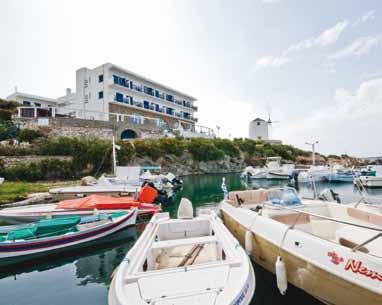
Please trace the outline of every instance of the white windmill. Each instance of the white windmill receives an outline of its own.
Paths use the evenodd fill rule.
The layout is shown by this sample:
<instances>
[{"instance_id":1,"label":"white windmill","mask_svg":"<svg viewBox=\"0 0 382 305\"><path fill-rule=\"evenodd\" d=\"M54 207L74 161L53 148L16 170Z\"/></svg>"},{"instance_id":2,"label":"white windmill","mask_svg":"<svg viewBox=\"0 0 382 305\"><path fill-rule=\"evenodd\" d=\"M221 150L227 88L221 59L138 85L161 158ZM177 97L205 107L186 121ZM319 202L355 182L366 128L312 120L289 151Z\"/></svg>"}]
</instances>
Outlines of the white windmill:
<instances>
[{"instance_id":1,"label":"white windmill","mask_svg":"<svg viewBox=\"0 0 382 305\"><path fill-rule=\"evenodd\" d=\"M269 141L269 140L273 139L272 124L279 123L279 121L273 121L271 118L271 109L269 105L267 108L268 117L268 121L261 118L256 118L250 122L249 127L249 138L255 140Z\"/></svg>"}]
</instances>

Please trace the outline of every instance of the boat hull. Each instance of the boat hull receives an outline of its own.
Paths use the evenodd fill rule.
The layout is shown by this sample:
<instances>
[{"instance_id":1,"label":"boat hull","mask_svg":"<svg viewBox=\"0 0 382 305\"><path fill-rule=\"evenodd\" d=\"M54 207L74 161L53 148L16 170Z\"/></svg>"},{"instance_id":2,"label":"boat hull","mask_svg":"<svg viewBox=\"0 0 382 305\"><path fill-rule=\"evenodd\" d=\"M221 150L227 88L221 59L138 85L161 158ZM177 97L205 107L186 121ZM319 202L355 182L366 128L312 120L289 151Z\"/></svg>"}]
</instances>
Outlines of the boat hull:
<instances>
[{"instance_id":1,"label":"boat hull","mask_svg":"<svg viewBox=\"0 0 382 305\"><path fill-rule=\"evenodd\" d=\"M327 178L329 182L347 182L352 183L353 181L353 175L329 175Z\"/></svg>"},{"instance_id":2,"label":"boat hull","mask_svg":"<svg viewBox=\"0 0 382 305\"><path fill-rule=\"evenodd\" d=\"M48 216L55 217L66 217L74 215L83 216L89 216L94 215L94 210L92 209L74 210L76 209L61 209L59 210L55 209L55 205L44 205L45 209L38 211L22 212L12 211L12 208L8 210L0 210L0 220L4 221L10 224L21 224L35 222ZM150 209L139 209L137 213L138 219L147 218L158 212ZM124 209L101 209L102 212L107 214L116 212L120 212L122 210L127 211ZM33 206L30 207L33 208Z\"/></svg>"},{"instance_id":3,"label":"boat hull","mask_svg":"<svg viewBox=\"0 0 382 305\"><path fill-rule=\"evenodd\" d=\"M275 273L275 263L278 255L282 256L287 270L288 282L297 287L305 291L314 297L328 304L345 305L355 305L366 304L373 305L382 304L382 295L374 293L361 287L351 283L308 262L284 250L280 251L279 247L271 242L255 233L253 233L252 241L253 249L251 255L254 261L270 272ZM240 243L241 245L245 245L245 233L247 229L232 217L222 210L221 211L223 222Z\"/></svg>"},{"instance_id":4,"label":"boat hull","mask_svg":"<svg viewBox=\"0 0 382 305\"><path fill-rule=\"evenodd\" d=\"M35 258L41 255L46 255L52 252L76 246L83 245L87 243L107 236L131 226L135 225L136 221L136 212L135 210L124 216L122 216L110 223L98 226L95 228L79 232L57 236L32 240L9 242L0 242L0 265L8 264L11 262L16 262L28 260L30 258Z\"/></svg>"},{"instance_id":5,"label":"boat hull","mask_svg":"<svg viewBox=\"0 0 382 305\"><path fill-rule=\"evenodd\" d=\"M363 186L370 188L382 188L382 177L381 177L363 176L359 178L359 179Z\"/></svg>"},{"instance_id":6,"label":"boat hull","mask_svg":"<svg viewBox=\"0 0 382 305\"><path fill-rule=\"evenodd\" d=\"M290 179L290 175L286 173L273 172L269 172L266 177L268 179L286 180L289 180Z\"/></svg>"}]
</instances>

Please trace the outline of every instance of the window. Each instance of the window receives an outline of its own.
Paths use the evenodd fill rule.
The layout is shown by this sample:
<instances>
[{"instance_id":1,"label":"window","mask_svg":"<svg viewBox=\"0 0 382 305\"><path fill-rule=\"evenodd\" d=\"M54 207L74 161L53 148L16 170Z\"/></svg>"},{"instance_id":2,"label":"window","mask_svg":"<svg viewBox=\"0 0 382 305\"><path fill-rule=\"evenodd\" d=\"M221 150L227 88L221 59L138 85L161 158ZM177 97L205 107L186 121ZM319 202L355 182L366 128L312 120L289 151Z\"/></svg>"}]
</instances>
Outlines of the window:
<instances>
[{"instance_id":1,"label":"window","mask_svg":"<svg viewBox=\"0 0 382 305\"><path fill-rule=\"evenodd\" d=\"M260 126L262 124L259 122L257 122L257 126Z\"/></svg>"},{"instance_id":2,"label":"window","mask_svg":"<svg viewBox=\"0 0 382 305\"><path fill-rule=\"evenodd\" d=\"M129 88L129 80L126 79L118 76L117 75L113 75L113 82L116 84Z\"/></svg>"},{"instance_id":3,"label":"window","mask_svg":"<svg viewBox=\"0 0 382 305\"><path fill-rule=\"evenodd\" d=\"M23 101L23 105L28 106L32 105L31 104L31 102L27 101Z\"/></svg>"},{"instance_id":4,"label":"window","mask_svg":"<svg viewBox=\"0 0 382 305\"><path fill-rule=\"evenodd\" d=\"M143 105L145 109L149 109L150 108L149 103L148 101L144 101Z\"/></svg>"},{"instance_id":5,"label":"window","mask_svg":"<svg viewBox=\"0 0 382 305\"><path fill-rule=\"evenodd\" d=\"M103 98L103 91L99 91L98 94L98 98L101 99Z\"/></svg>"},{"instance_id":6,"label":"window","mask_svg":"<svg viewBox=\"0 0 382 305\"><path fill-rule=\"evenodd\" d=\"M34 103L34 106L37 107L41 107L41 104L39 103Z\"/></svg>"},{"instance_id":7,"label":"window","mask_svg":"<svg viewBox=\"0 0 382 305\"><path fill-rule=\"evenodd\" d=\"M152 88L144 86L144 92L147 94L154 96L154 90Z\"/></svg>"},{"instance_id":8,"label":"window","mask_svg":"<svg viewBox=\"0 0 382 305\"><path fill-rule=\"evenodd\" d=\"M172 102L174 101L174 97L171 95L167 94L166 96L166 100Z\"/></svg>"},{"instance_id":9,"label":"window","mask_svg":"<svg viewBox=\"0 0 382 305\"><path fill-rule=\"evenodd\" d=\"M116 97L116 101L121 102L123 102L123 94L117 92L116 95L115 99Z\"/></svg>"},{"instance_id":10,"label":"window","mask_svg":"<svg viewBox=\"0 0 382 305\"><path fill-rule=\"evenodd\" d=\"M167 108L166 111L167 114L172 115L174 114L173 109L171 108Z\"/></svg>"},{"instance_id":11,"label":"window","mask_svg":"<svg viewBox=\"0 0 382 305\"><path fill-rule=\"evenodd\" d=\"M98 81L99 83L103 82L104 78L103 74L99 75L98 76Z\"/></svg>"}]
</instances>

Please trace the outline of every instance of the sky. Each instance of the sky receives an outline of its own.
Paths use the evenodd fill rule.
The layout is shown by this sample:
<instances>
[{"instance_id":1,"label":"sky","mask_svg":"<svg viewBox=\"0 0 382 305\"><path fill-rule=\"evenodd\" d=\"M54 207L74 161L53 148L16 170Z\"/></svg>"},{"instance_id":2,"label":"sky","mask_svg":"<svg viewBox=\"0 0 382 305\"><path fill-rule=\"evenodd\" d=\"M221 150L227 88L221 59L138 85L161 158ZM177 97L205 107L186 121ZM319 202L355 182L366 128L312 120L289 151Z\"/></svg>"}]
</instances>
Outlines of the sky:
<instances>
[{"instance_id":1,"label":"sky","mask_svg":"<svg viewBox=\"0 0 382 305\"><path fill-rule=\"evenodd\" d=\"M215 128L220 125L220 135L226 137L247 137L249 122L256 117L267 119L269 114L276 123L272 124L272 138L309 150L305 142L319 141L317 151L327 154L348 154L356 156L382 156L382 16L382 1L376 0L199 0L123 1L71 0L60 1L0 0L0 97L5 97L14 92L16 85L19 91L50 97L64 96L66 87L75 88L75 70L84 67L92 68L110 62L187 93L197 98L199 124Z\"/></svg>"}]
</instances>

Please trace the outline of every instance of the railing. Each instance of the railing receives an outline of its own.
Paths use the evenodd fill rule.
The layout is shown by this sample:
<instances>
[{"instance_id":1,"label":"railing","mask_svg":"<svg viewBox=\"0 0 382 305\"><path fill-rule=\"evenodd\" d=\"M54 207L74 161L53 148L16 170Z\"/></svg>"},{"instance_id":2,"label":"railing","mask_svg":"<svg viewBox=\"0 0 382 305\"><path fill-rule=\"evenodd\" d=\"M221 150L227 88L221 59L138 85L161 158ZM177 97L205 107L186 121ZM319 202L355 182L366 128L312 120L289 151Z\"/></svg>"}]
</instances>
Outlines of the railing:
<instances>
[{"instance_id":1,"label":"railing","mask_svg":"<svg viewBox=\"0 0 382 305\"><path fill-rule=\"evenodd\" d=\"M163 113L167 115L186 120L190 120L196 122L198 121L198 119L194 117L182 115L182 114L177 112L173 112L172 114L165 112L167 113L164 112L163 107L158 109L157 110L154 106L144 107L144 106L143 102L133 100L133 104L131 104L129 100L124 98L123 100L117 100L115 97L114 102L125 104L132 107L137 107L142 108L156 112Z\"/></svg>"},{"instance_id":2,"label":"railing","mask_svg":"<svg viewBox=\"0 0 382 305\"><path fill-rule=\"evenodd\" d=\"M168 100L163 92L158 94L156 89L151 89L154 91L147 91L142 85L132 84L131 88L130 87L129 83L124 84L122 83L116 82L113 78L111 82L115 85L117 85L121 86L125 88L129 88L133 90L143 93L156 98L164 100L170 103L174 103L175 104L183 107L192 109L197 112L197 107L192 105L191 102L177 99L173 98L172 100Z\"/></svg>"}]
</instances>

